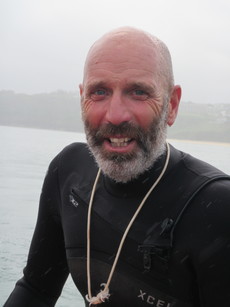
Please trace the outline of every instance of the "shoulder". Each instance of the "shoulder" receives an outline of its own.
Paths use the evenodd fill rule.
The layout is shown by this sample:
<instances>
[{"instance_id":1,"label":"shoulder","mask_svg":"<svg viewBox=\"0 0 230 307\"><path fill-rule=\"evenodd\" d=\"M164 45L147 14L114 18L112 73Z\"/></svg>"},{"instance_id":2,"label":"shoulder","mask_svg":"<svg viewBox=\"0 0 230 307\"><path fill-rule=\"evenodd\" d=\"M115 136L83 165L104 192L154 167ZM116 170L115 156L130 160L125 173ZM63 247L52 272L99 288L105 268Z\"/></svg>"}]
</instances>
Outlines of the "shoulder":
<instances>
[{"instance_id":1,"label":"shoulder","mask_svg":"<svg viewBox=\"0 0 230 307\"><path fill-rule=\"evenodd\" d=\"M204 211L204 215L209 215L209 213L214 216L216 210L216 213L224 216L226 212L229 219L230 209L229 201L230 197L230 176L213 166L190 155L173 149L174 153L174 156L177 155L177 163L174 171L177 175L178 179L175 184L185 188L185 197L187 194L186 211L199 216L200 212Z\"/></svg>"},{"instance_id":2,"label":"shoulder","mask_svg":"<svg viewBox=\"0 0 230 307\"><path fill-rule=\"evenodd\" d=\"M74 160L85 158L83 159L88 159L92 158L92 156L88 147L86 143L75 142L70 144L65 147L58 153L54 159L54 160L63 161L67 159L76 159Z\"/></svg>"},{"instance_id":3,"label":"shoulder","mask_svg":"<svg viewBox=\"0 0 230 307\"><path fill-rule=\"evenodd\" d=\"M96 167L96 163L86 143L84 143L76 142L69 145L62 149L54 158L51 162L49 169L50 168L57 169L60 171L64 170L67 171L70 169L73 170L77 170L77 169L81 170L87 168L87 169Z\"/></svg>"},{"instance_id":4,"label":"shoulder","mask_svg":"<svg viewBox=\"0 0 230 307\"><path fill-rule=\"evenodd\" d=\"M171 149L170 150L177 168L177 169L181 169L188 172L189 173L194 175L195 176L211 178L218 177L229 177L230 179L230 176L226 174L222 171L210 164L191 155L187 153L181 151L177 149L170 145Z\"/></svg>"},{"instance_id":5,"label":"shoulder","mask_svg":"<svg viewBox=\"0 0 230 307\"><path fill-rule=\"evenodd\" d=\"M203 187L196 195L192 200L187 209L185 213L185 220L192 222L192 225L195 226L194 232L198 231L197 237L202 236L206 237L207 236L214 239L219 236L228 236L229 239L230 231L230 222L229 224L230 216L230 176L225 178L218 178L210 182Z\"/></svg>"},{"instance_id":6,"label":"shoulder","mask_svg":"<svg viewBox=\"0 0 230 307\"><path fill-rule=\"evenodd\" d=\"M213 213L216 212L212 210L216 209L220 214L226 214L223 212L228 212L229 219L230 217L230 201L229 203L230 197L230 177L226 175L226 177L219 177L207 184L201 192L199 197L202 205L203 204L205 203L205 207L210 211Z\"/></svg>"},{"instance_id":7,"label":"shoulder","mask_svg":"<svg viewBox=\"0 0 230 307\"><path fill-rule=\"evenodd\" d=\"M65 157L67 155L79 155L83 154L85 155L89 155L90 152L86 143L78 142L74 142L76 143L72 143L62 149L62 150L59 154L60 157Z\"/></svg>"}]
</instances>

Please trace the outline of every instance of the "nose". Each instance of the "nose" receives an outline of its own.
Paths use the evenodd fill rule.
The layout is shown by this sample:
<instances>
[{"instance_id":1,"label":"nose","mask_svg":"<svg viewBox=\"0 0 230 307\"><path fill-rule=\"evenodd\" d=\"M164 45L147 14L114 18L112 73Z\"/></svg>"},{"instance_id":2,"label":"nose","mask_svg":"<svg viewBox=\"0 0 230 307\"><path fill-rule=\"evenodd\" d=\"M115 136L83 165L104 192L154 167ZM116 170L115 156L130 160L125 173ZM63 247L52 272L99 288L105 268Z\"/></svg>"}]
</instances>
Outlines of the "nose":
<instances>
[{"instance_id":1,"label":"nose","mask_svg":"<svg viewBox=\"0 0 230 307\"><path fill-rule=\"evenodd\" d=\"M111 97L110 101L108 103L107 109L106 111L105 118L104 118L106 123L111 123L115 125L118 125L124 122L129 122L132 120L132 116L130 108L128 107L126 99L119 93L115 94L115 92Z\"/></svg>"}]
</instances>

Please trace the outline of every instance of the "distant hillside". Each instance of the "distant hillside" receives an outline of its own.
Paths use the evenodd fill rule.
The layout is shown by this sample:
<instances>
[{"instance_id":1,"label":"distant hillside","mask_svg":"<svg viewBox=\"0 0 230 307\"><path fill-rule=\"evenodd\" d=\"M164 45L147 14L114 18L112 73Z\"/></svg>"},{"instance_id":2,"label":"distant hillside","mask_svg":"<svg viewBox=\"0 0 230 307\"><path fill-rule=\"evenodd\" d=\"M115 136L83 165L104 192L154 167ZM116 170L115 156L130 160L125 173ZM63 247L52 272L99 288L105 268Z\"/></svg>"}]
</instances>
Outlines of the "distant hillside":
<instances>
[{"instance_id":1,"label":"distant hillside","mask_svg":"<svg viewBox=\"0 0 230 307\"><path fill-rule=\"evenodd\" d=\"M0 125L4 125L25 127L29 127L45 129L76 131L83 132L83 127L81 119L80 102L78 93L59 91L51 93L46 93L30 95L24 94L17 94L12 91L0 91Z\"/></svg>"},{"instance_id":2,"label":"distant hillside","mask_svg":"<svg viewBox=\"0 0 230 307\"><path fill-rule=\"evenodd\" d=\"M81 119L80 103L79 94L74 92L56 91L58 92L29 95L25 94L18 94L11 91L0 91L0 125L27 127L46 129L73 131L83 132L83 127ZM169 138L197 140L225 142L230 142L230 104L197 104L190 102L181 102L179 113L176 123L168 130L168 134Z\"/></svg>"},{"instance_id":3,"label":"distant hillside","mask_svg":"<svg viewBox=\"0 0 230 307\"><path fill-rule=\"evenodd\" d=\"M175 123L168 131L169 137L179 139L196 140L209 141L222 142L226 142L230 143L230 104L198 104L190 102L181 102L179 112L177 119Z\"/></svg>"}]
</instances>

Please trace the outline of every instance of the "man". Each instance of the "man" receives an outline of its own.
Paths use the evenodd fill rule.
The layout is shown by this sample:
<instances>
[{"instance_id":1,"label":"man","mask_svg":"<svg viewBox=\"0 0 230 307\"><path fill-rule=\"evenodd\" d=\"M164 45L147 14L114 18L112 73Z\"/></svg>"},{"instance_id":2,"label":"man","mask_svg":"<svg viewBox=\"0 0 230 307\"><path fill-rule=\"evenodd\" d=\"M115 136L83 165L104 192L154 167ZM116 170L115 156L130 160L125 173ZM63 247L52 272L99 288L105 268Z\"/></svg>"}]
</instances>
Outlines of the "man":
<instances>
[{"instance_id":1,"label":"man","mask_svg":"<svg viewBox=\"0 0 230 307\"><path fill-rule=\"evenodd\" d=\"M85 300L87 306L101 304L112 306L199 307L230 306L229 286L230 282L230 205L230 181L228 176L211 166L175 149L166 143L166 135L167 125L171 126L174 122L177 114L181 93L181 87L174 84L170 55L167 48L161 41L149 34L133 28L121 28L106 34L93 45L86 59L83 82L80 88L82 112L88 144L73 144L64 149L52 162L45 180L41 196L38 219L23 279L19 280L5 307L42 307L55 305L69 272Z\"/></svg>"}]
</instances>

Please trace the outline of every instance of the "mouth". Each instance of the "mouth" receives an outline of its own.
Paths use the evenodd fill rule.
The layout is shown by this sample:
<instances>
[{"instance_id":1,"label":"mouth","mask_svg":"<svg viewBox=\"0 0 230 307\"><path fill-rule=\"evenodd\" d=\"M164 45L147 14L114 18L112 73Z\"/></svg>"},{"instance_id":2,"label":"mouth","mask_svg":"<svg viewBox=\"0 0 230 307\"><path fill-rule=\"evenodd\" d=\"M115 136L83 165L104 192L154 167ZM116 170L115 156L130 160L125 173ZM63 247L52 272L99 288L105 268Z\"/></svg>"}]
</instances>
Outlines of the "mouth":
<instances>
[{"instance_id":1,"label":"mouth","mask_svg":"<svg viewBox=\"0 0 230 307\"><path fill-rule=\"evenodd\" d=\"M125 147L129 145L132 141L132 139L130 138L125 137L123 138L108 138L108 140L110 144L113 148L121 147Z\"/></svg>"},{"instance_id":2,"label":"mouth","mask_svg":"<svg viewBox=\"0 0 230 307\"><path fill-rule=\"evenodd\" d=\"M121 137L115 136L117 137L108 137L104 139L104 149L111 153L114 152L122 154L129 153L134 150L135 144L135 139L127 137Z\"/></svg>"}]
</instances>

